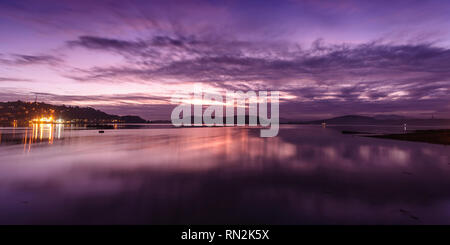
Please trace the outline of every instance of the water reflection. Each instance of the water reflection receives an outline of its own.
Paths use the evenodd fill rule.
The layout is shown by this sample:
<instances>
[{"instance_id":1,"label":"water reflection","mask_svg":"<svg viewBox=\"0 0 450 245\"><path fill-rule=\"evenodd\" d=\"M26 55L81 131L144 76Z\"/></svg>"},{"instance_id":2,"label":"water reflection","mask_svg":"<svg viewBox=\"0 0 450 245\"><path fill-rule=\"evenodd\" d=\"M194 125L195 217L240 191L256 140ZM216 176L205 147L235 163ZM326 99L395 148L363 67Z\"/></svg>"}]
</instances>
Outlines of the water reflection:
<instances>
[{"instance_id":1,"label":"water reflection","mask_svg":"<svg viewBox=\"0 0 450 245\"><path fill-rule=\"evenodd\" d=\"M37 143L44 143L53 144L54 139L62 139L64 130L64 125L60 124L33 124L29 127L0 128L0 144L22 144L25 149L30 149L31 145Z\"/></svg>"},{"instance_id":2,"label":"water reflection","mask_svg":"<svg viewBox=\"0 0 450 245\"><path fill-rule=\"evenodd\" d=\"M338 224L450 224L450 164L448 146L358 137L342 134L336 130L314 126L282 126L278 138L259 138L259 129L243 128L170 128L105 130L104 135L95 130L63 130L58 134L57 125L21 131L20 137L26 139L25 143L0 147L0 223L9 224L25 223L48 224L170 224L203 223ZM24 154L22 147L30 147L30 142L41 141Z\"/></svg>"}]
</instances>

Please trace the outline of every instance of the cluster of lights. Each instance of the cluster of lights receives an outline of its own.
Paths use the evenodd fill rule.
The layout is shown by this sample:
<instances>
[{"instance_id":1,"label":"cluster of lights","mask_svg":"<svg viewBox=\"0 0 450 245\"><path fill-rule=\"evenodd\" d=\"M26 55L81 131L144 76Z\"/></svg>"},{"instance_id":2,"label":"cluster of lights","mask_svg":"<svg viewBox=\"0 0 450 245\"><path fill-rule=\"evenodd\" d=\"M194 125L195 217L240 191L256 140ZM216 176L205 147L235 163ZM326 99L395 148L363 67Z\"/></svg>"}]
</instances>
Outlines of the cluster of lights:
<instances>
[{"instance_id":1,"label":"cluster of lights","mask_svg":"<svg viewBox=\"0 0 450 245\"><path fill-rule=\"evenodd\" d=\"M48 117L41 116L43 117L32 119L32 121L30 122L35 123L64 123L64 121L65 120L61 119L54 120L52 116Z\"/></svg>"}]
</instances>

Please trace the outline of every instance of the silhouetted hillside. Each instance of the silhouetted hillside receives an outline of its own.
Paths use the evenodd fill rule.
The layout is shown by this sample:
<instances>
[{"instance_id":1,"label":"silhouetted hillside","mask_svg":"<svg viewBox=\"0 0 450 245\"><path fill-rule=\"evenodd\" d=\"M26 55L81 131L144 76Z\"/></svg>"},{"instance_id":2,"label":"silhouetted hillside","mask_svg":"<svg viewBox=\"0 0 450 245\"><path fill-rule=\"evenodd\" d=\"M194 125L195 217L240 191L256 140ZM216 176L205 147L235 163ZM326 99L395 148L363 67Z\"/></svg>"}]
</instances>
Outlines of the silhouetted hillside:
<instances>
[{"instance_id":1,"label":"silhouetted hillside","mask_svg":"<svg viewBox=\"0 0 450 245\"><path fill-rule=\"evenodd\" d=\"M19 123L24 123L36 118L52 116L55 119L62 119L65 121L69 121L73 123L111 123L115 122L126 123L145 123L147 121L137 116L120 116L108 114L90 107L82 107L61 105L61 106L38 102L30 102L16 101L14 102L0 102L0 122L5 123L9 123L15 120Z\"/></svg>"},{"instance_id":2,"label":"silhouetted hillside","mask_svg":"<svg viewBox=\"0 0 450 245\"><path fill-rule=\"evenodd\" d=\"M353 115L347 115L345 116L337 117L328 119L312 121L308 123L316 124L320 124L324 122L328 124L368 124L375 123L379 121L374 118L365 116Z\"/></svg>"},{"instance_id":3,"label":"silhouetted hillside","mask_svg":"<svg viewBox=\"0 0 450 245\"><path fill-rule=\"evenodd\" d=\"M302 124L319 124L323 123L341 125L387 125L401 125L405 123L412 125L431 125L429 126L437 125L450 125L450 119L426 119L408 118L401 116L394 115L378 116L373 117L356 115L347 115L344 116L327 119L302 122Z\"/></svg>"}]
</instances>

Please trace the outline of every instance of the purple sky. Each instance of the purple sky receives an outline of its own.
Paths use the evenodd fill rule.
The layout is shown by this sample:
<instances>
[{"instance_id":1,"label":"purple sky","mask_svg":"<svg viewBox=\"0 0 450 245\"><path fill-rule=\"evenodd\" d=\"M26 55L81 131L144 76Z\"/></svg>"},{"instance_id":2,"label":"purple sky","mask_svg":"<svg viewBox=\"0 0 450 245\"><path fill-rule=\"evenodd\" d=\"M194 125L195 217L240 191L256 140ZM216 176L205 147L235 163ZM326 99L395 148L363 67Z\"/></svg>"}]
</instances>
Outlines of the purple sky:
<instances>
[{"instance_id":1,"label":"purple sky","mask_svg":"<svg viewBox=\"0 0 450 245\"><path fill-rule=\"evenodd\" d=\"M399 114L417 117L450 117L450 1L335 1L297 1L131 1L81 0L71 1L1 0L0 5L0 101L34 100L36 94L39 101L58 104L89 106L119 115L134 114L149 119L169 119L171 110L170 95L199 85L207 91L242 90L280 90L283 99L280 108L281 116L287 118L311 119L348 114Z\"/></svg>"}]
</instances>

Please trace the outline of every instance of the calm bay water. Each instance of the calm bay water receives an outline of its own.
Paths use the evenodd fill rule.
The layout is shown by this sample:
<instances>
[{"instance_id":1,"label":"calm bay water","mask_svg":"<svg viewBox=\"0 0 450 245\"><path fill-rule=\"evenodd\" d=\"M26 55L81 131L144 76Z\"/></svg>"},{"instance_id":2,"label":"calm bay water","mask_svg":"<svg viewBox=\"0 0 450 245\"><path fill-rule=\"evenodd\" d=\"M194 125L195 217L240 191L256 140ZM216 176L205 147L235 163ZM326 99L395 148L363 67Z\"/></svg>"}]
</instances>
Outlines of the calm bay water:
<instances>
[{"instance_id":1,"label":"calm bay water","mask_svg":"<svg viewBox=\"0 0 450 245\"><path fill-rule=\"evenodd\" d=\"M259 138L259 129L231 127L217 128L174 128L162 125L138 126L128 129L111 129L100 135L97 130L82 130L60 126L43 125L33 128L0 128L0 224L450 224L450 151L448 146L361 137L341 134L342 127L328 128L304 125L282 125L278 136L273 138ZM398 132L402 127L384 128L355 126L351 130Z\"/></svg>"}]
</instances>

